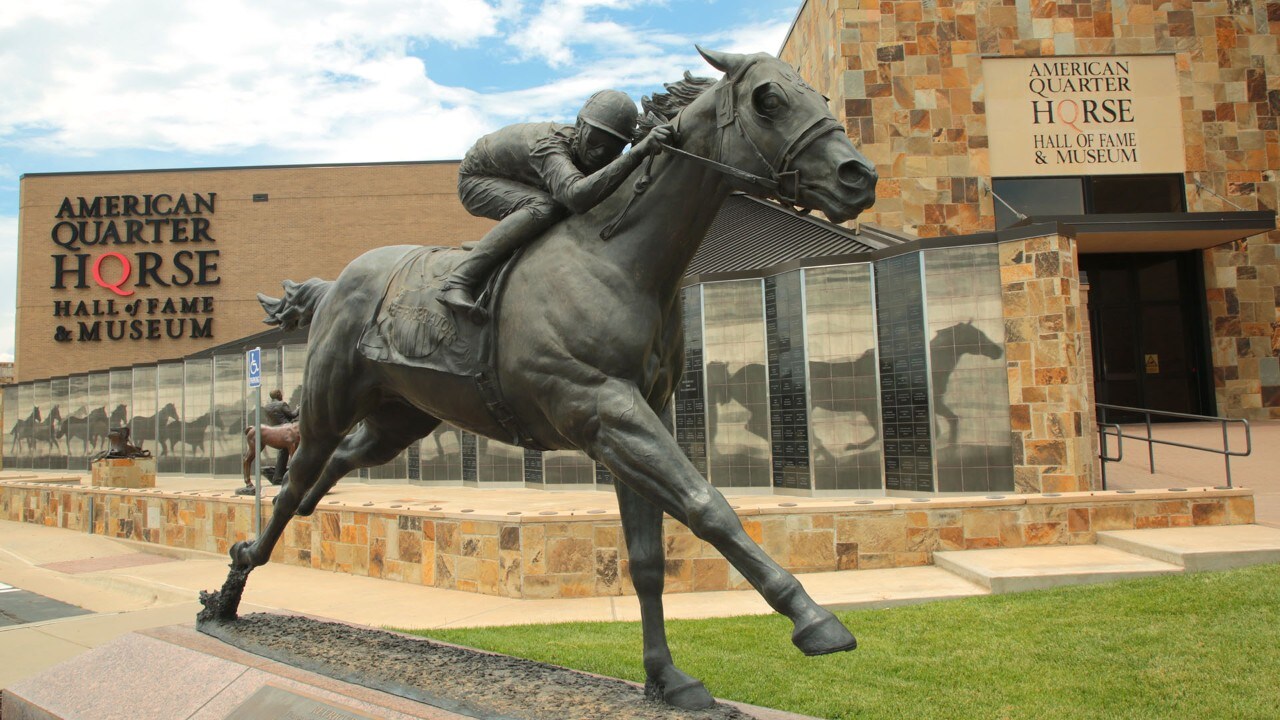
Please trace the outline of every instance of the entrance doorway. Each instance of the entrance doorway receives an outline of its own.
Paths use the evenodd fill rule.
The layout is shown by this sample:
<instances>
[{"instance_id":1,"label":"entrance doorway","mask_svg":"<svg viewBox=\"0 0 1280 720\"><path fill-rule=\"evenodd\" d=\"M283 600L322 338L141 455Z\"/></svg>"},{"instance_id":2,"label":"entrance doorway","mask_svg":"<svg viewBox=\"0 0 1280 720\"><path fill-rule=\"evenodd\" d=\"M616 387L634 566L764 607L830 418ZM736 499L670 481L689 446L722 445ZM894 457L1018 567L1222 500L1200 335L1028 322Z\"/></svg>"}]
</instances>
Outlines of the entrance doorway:
<instances>
[{"instance_id":1,"label":"entrance doorway","mask_svg":"<svg viewBox=\"0 0 1280 720\"><path fill-rule=\"evenodd\" d=\"M1089 301L1096 400L1101 403L1201 415L1214 414L1210 356L1208 351L1200 252L1174 253L1087 254L1080 257L1081 269L1086 273L1090 288ZM1108 421L1126 421L1114 413L1108 413Z\"/></svg>"}]
</instances>

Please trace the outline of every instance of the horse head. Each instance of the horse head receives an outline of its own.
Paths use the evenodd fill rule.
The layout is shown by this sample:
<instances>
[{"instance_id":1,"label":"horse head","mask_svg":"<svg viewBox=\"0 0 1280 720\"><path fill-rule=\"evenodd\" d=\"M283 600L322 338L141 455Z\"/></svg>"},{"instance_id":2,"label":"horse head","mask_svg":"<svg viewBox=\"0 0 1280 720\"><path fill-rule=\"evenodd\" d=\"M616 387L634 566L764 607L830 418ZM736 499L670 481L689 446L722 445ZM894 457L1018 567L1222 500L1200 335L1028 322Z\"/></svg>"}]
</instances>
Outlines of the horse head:
<instances>
[{"instance_id":1,"label":"horse head","mask_svg":"<svg viewBox=\"0 0 1280 720\"><path fill-rule=\"evenodd\" d=\"M167 420L177 421L179 420L175 405L172 403L167 403L160 411L158 415L158 421L162 426Z\"/></svg>"},{"instance_id":2,"label":"horse head","mask_svg":"<svg viewBox=\"0 0 1280 720\"><path fill-rule=\"evenodd\" d=\"M111 426L118 427L125 425L128 421L128 412L126 406L123 404L118 404L110 416Z\"/></svg>"},{"instance_id":3,"label":"horse head","mask_svg":"<svg viewBox=\"0 0 1280 720\"><path fill-rule=\"evenodd\" d=\"M998 359L1003 357L1003 349L970 321L956 325L956 341L958 346L974 346L978 348L977 353L989 359Z\"/></svg>"},{"instance_id":4,"label":"horse head","mask_svg":"<svg viewBox=\"0 0 1280 720\"><path fill-rule=\"evenodd\" d=\"M719 161L744 172L730 175L730 186L750 194L769 196L805 210L818 209L834 222L850 221L874 203L878 177L873 164L854 147L841 124L830 112L827 99L805 83L792 67L765 52L749 55L716 52L697 48L709 64L725 73L725 77L709 94L713 95L719 132Z\"/></svg>"}]
</instances>

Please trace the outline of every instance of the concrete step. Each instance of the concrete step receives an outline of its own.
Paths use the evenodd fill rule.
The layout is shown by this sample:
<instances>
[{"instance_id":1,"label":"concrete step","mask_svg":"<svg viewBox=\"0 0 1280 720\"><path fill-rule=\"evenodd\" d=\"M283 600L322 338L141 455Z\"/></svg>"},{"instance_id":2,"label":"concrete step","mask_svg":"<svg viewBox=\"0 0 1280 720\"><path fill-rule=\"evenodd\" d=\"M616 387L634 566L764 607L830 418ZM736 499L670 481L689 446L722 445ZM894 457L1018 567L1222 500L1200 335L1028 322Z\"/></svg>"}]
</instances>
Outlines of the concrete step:
<instances>
[{"instance_id":1,"label":"concrete step","mask_svg":"<svg viewBox=\"0 0 1280 720\"><path fill-rule=\"evenodd\" d=\"M934 562L938 566L989 589L995 594L1106 582L1182 572L1182 567L1173 564L1135 555L1112 548L1093 545L1082 545L941 552L934 552Z\"/></svg>"},{"instance_id":2,"label":"concrete step","mask_svg":"<svg viewBox=\"0 0 1280 720\"><path fill-rule=\"evenodd\" d=\"M1180 566L1191 572L1220 570L1270 563L1280 563L1280 529L1257 525L1218 526L1097 532L1098 544Z\"/></svg>"}]
</instances>

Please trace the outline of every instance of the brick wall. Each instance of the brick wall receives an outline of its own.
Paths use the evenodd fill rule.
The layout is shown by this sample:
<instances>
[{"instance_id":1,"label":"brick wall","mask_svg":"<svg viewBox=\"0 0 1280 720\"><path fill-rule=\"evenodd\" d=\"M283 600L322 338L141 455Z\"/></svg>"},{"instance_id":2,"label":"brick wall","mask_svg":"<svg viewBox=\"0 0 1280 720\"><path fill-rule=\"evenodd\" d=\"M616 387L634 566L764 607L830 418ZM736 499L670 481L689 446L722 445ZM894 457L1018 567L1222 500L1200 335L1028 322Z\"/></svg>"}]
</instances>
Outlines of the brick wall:
<instances>
[{"instance_id":1,"label":"brick wall","mask_svg":"<svg viewBox=\"0 0 1280 720\"><path fill-rule=\"evenodd\" d=\"M470 216L456 197L456 162L343 166L325 166L42 175L24 176L21 188L16 370L19 381L178 357L264 330L256 292L279 296L281 279L334 278L348 262L371 248L399 244L454 245L480 238L493 222ZM54 328L69 319L53 317L53 300L120 299L89 281L89 289L52 291L54 267L50 254L63 251L50 240L62 198L157 194L217 193L209 233L217 241L196 246L127 244L89 247L83 253L155 251L168 260L177 249L218 249L218 286L139 289L128 299L211 295L215 299L213 338L85 342L54 342ZM252 196L267 193L267 202L253 202Z\"/></svg>"},{"instance_id":2,"label":"brick wall","mask_svg":"<svg viewBox=\"0 0 1280 720\"><path fill-rule=\"evenodd\" d=\"M958 2L952 0L813 0L804 4L781 57L814 75L833 53L832 36L839 33L839 53L829 64L844 76L822 81L841 90L838 115L881 174L879 202L861 219L926 237L975 232L994 228L993 199L982 190L990 177L981 56L1128 55L1166 53L1176 56L1187 155L1186 192L1190 211L1275 210L1280 206L1280 5L1273 0L1085 0L1081 1L1025 0ZM1219 248L1204 253L1218 412L1235 417L1280 418L1280 230L1251 239L1245 248ZM1210 190L1197 191L1197 181Z\"/></svg>"}]
</instances>

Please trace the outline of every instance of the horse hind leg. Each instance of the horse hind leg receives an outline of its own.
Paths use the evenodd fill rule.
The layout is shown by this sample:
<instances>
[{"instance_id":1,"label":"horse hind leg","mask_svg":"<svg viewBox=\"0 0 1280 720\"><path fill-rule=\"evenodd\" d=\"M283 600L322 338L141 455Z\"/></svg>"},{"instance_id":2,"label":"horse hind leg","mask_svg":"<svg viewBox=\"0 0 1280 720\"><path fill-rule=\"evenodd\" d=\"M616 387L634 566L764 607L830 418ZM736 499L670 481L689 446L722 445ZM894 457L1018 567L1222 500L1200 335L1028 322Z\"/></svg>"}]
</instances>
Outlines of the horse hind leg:
<instances>
[{"instance_id":1,"label":"horse hind leg","mask_svg":"<svg viewBox=\"0 0 1280 720\"><path fill-rule=\"evenodd\" d=\"M387 400L367 416L356 430L344 438L330 458L320 479L307 490L296 511L298 515L310 515L324 497L341 478L356 469L380 465L391 461L415 441L431 433L442 422L399 399ZM289 474L292 478L293 466L291 461Z\"/></svg>"}]
</instances>

